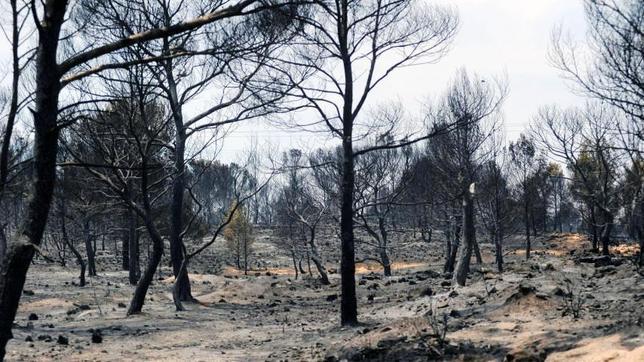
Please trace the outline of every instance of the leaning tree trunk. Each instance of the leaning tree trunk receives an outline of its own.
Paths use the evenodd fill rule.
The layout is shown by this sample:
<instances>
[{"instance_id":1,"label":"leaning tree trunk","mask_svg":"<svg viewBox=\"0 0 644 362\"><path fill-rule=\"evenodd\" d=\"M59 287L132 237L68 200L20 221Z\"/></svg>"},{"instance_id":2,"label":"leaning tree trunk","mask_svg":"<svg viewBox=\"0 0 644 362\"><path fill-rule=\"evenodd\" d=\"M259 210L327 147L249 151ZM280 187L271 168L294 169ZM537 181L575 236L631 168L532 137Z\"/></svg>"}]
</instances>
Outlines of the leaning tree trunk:
<instances>
[{"instance_id":1,"label":"leaning tree trunk","mask_svg":"<svg viewBox=\"0 0 644 362\"><path fill-rule=\"evenodd\" d=\"M56 176L56 157L58 146L59 129L57 126L58 100L60 89L60 81L57 62L57 52L59 36L66 9L66 1L47 1L48 6L38 32L38 45L35 64L35 81L36 89L34 97L33 118L34 139L33 154L33 175L30 184L30 195L24 221L15 239L9 246L0 266L0 360L4 359L6 344L12 336L11 330L25 281L27 272L35 252L35 248L41 244L43 234L52 200Z\"/></svg>"},{"instance_id":2,"label":"leaning tree trunk","mask_svg":"<svg viewBox=\"0 0 644 362\"><path fill-rule=\"evenodd\" d=\"M311 258L320 276L321 283L325 285L329 285L330 283L326 269L321 259L319 252L315 243L315 231L311 231L311 236L309 240L309 243L311 251Z\"/></svg>"},{"instance_id":3,"label":"leaning tree trunk","mask_svg":"<svg viewBox=\"0 0 644 362\"><path fill-rule=\"evenodd\" d=\"M474 184L471 184L468 192L465 193L463 204L463 241L460 250L458 259L455 270L454 279L457 284L464 287L466 280L469 270L469 266L474 243L476 243L475 238L474 211L473 210Z\"/></svg>"},{"instance_id":4,"label":"leaning tree trunk","mask_svg":"<svg viewBox=\"0 0 644 362\"><path fill-rule=\"evenodd\" d=\"M144 304L147 292L153 280L154 276L161 261L164 247L162 238L154 226L149 214L145 221L146 225L152 244L152 251L149 256L148 263L144 272L138 282L128 309L127 315L130 315L140 313Z\"/></svg>"}]
</instances>

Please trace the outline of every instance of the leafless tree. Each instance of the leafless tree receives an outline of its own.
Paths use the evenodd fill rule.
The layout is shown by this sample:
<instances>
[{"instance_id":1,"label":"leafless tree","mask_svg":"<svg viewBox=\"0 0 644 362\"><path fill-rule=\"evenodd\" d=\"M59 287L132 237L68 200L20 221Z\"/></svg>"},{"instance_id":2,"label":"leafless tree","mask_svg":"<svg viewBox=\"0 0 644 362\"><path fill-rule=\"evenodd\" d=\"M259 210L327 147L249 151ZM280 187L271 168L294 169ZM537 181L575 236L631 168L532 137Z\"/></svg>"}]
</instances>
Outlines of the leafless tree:
<instances>
[{"instance_id":1,"label":"leafless tree","mask_svg":"<svg viewBox=\"0 0 644 362\"><path fill-rule=\"evenodd\" d=\"M308 82L297 87L298 95L305 99L318 116L318 121L307 125L307 129L319 125L342 141L342 189L340 219L342 257L341 262L342 295L341 306L341 325L356 325L358 313L355 288L354 203L354 158L373 150L369 148L354 149L354 142L359 139L361 114L373 89L383 82L396 69L422 61L429 62L438 60L446 51L457 29L458 19L452 10L424 4L414 0L359 1L355 0L337 0L333 1L316 1L312 11L302 18L303 27L297 59L289 62L314 70L316 75ZM391 142L378 148L400 147L418 140L425 136L412 134L407 137L393 137Z\"/></svg>"},{"instance_id":2,"label":"leafless tree","mask_svg":"<svg viewBox=\"0 0 644 362\"><path fill-rule=\"evenodd\" d=\"M566 37L559 28L553 32L552 48L549 54L552 63L584 93L599 100L613 105L629 116L625 120L633 127L622 127L641 140L644 140L644 69L642 65L644 58L644 32L642 24L644 20L644 5L641 1L633 0L620 1L614 0L585 0L584 5L589 32L584 47L580 49L573 41Z\"/></svg>"},{"instance_id":3,"label":"leafless tree","mask_svg":"<svg viewBox=\"0 0 644 362\"><path fill-rule=\"evenodd\" d=\"M488 81L477 76L469 76L465 70L460 70L437 108L428 115L432 129L437 130L445 129L453 125L453 129L429 142L429 148L435 150L430 155L437 170L451 186L453 193L452 198L463 205L462 212L463 217L472 217L472 219L463 219L463 227L468 226L471 230L463 229L463 239L455 269L455 279L459 285L464 285L469 268L469 261L472 251L476 252L479 263L481 259L475 238L473 205L469 205L474 201L474 186L481 168L493 153L489 144L493 136L498 132L500 123L500 108L507 94L507 87L502 80ZM431 146L434 141L438 142L436 146ZM450 254L455 256L455 249Z\"/></svg>"}]
</instances>

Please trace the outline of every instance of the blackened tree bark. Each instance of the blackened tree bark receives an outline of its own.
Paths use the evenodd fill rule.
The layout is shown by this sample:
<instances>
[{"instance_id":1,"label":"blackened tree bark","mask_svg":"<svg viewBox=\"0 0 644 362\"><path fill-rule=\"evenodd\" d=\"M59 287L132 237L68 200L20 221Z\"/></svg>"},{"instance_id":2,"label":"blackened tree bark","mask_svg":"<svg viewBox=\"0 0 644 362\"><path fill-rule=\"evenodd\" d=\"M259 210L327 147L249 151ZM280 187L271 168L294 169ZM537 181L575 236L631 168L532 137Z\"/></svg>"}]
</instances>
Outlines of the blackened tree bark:
<instances>
[{"instance_id":1,"label":"blackened tree bark","mask_svg":"<svg viewBox=\"0 0 644 362\"><path fill-rule=\"evenodd\" d=\"M69 247L76 259L80 267L79 284L82 288L86 283L85 275L86 269L86 264L80 252L78 251L69 238L67 231L66 222L67 213L66 204L66 199L63 194L59 199L59 208L60 226L63 242Z\"/></svg>"},{"instance_id":2,"label":"blackened tree bark","mask_svg":"<svg viewBox=\"0 0 644 362\"><path fill-rule=\"evenodd\" d=\"M90 277L97 276L95 258L95 248L93 244L93 240L91 232L91 218L85 218L82 225L83 229L83 237L85 245L88 263L88 274Z\"/></svg>"},{"instance_id":3,"label":"blackened tree bark","mask_svg":"<svg viewBox=\"0 0 644 362\"><path fill-rule=\"evenodd\" d=\"M36 86L33 115L34 142L33 159L33 176L28 204L25 218L20 231L9 247L0 267L0 359L4 359L6 343L12 336L11 330L29 267L35 251L35 247L40 245L46 224L54 189L59 130L57 121L60 80L58 72L57 53L59 37L68 2L61 0L48 0L45 5L44 17L38 31L39 38L35 66L35 82Z\"/></svg>"},{"instance_id":4,"label":"blackened tree bark","mask_svg":"<svg viewBox=\"0 0 644 362\"><path fill-rule=\"evenodd\" d=\"M469 266L475 240L474 207L474 184L471 184L463 199L463 239L456 266L454 276L454 281L460 286L464 286L466 281L467 275L469 271Z\"/></svg>"},{"instance_id":5,"label":"blackened tree bark","mask_svg":"<svg viewBox=\"0 0 644 362\"><path fill-rule=\"evenodd\" d=\"M139 236L137 229L137 216L134 210L130 207L128 207L127 215L128 221L128 252L129 256L128 261L128 273L129 283L132 285L136 285L141 275L140 268ZM131 191L128 194L128 199L131 200ZM130 185L127 190L131 190L131 184Z\"/></svg>"},{"instance_id":6,"label":"blackened tree bark","mask_svg":"<svg viewBox=\"0 0 644 362\"><path fill-rule=\"evenodd\" d=\"M129 245L130 239L129 234L130 236L129 225L129 210L125 209L123 214L124 224L128 225L128 227L124 228L121 243L122 258L121 259L121 266L122 270L129 271Z\"/></svg>"}]
</instances>

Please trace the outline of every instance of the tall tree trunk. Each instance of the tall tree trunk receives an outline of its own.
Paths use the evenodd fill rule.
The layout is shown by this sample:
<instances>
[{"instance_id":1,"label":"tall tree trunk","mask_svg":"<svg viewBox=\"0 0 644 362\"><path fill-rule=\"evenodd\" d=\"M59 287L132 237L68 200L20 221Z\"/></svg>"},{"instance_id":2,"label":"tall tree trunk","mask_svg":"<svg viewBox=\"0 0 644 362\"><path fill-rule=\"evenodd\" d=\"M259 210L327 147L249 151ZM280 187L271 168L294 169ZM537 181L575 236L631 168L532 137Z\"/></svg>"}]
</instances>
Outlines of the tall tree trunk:
<instances>
[{"instance_id":1,"label":"tall tree trunk","mask_svg":"<svg viewBox=\"0 0 644 362\"><path fill-rule=\"evenodd\" d=\"M30 183L31 189L25 218L16 238L10 245L0 266L0 360L4 359L6 344L12 336L11 330L25 281L26 275L35 251L34 246L40 246L52 199L56 176L56 158L58 147L59 128L57 127L58 101L60 89L60 76L57 71L57 50L60 31L65 15L67 0L48 0L38 34L38 47L36 52L35 73L35 82L36 87L33 116L34 120L33 175Z\"/></svg>"},{"instance_id":2,"label":"tall tree trunk","mask_svg":"<svg viewBox=\"0 0 644 362\"><path fill-rule=\"evenodd\" d=\"M174 158L174 172L172 186L172 197L170 231L170 258L175 278L179 278L176 285L179 295L181 301L194 301L191 290L188 272L183 273L179 273L184 260L182 234L184 226L183 219L185 184L185 149L187 136L183 117L182 108L177 91L177 86L173 71L172 59L169 59L164 62L164 70L166 78L168 95L170 106L175 127ZM164 53L170 53L168 39L164 37Z\"/></svg>"},{"instance_id":3,"label":"tall tree trunk","mask_svg":"<svg viewBox=\"0 0 644 362\"><path fill-rule=\"evenodd\" d=\"M88 218L83 221L83 236L85 244L86 252L88 263L88 276L93 277L97 275L95 263L95 250L92 244L92 238L90 230L90 219Z\"/></svg>"},{"instance_id":4,"label":"tall tree trunk","mask_svg":"<svg viewBox=\"0 0 644 362\"><path fill-rule=\"evenodd\" d=\"M340 223L341 245L341 325L355 325L358 321L358 316L355 279L355 250L353 208L355 182L354 165L353 140L352 136L354 123L353 104L354 90L351 56L349 52L348 36L349 30L348 20L349 14L348 1L341 1L337 22L340 53L343 65L344 81L344 93L342 111L342 149L343 153L341 179L341 208Z\"/></svg>"},{"instance_id":5,"label":"tall tree trunk","mask_svg":"<svg viewBox=\"0 0 644 362\"><path fill-rule=\"evenodd\" d=\"M465 194L463 201L463 241L460 250L458 259L455 270L454 279L457 284L464 287L466 280L469 270L469 266L473 247L476 242L475 237L474 213L473 209L474 187L473 183Z\"/></svg>"},{"instance_id":6,"label":"tall tree trunk","mask_svg":"<svg viewBox=\"0 0 644 362\"><path fill-rule=\"evenodd\" d=\"M344 157L342 167L342 193L340 229L341 233L341 249L342 253L341 262L341 290L342 294L341 307L341 325L352 325L357 324L357 305L355 281L355 257L354 234L353 206L354 178L354 164L351 134L347 135L345 130L343 145Z\"/></svg>"}]
</instances>

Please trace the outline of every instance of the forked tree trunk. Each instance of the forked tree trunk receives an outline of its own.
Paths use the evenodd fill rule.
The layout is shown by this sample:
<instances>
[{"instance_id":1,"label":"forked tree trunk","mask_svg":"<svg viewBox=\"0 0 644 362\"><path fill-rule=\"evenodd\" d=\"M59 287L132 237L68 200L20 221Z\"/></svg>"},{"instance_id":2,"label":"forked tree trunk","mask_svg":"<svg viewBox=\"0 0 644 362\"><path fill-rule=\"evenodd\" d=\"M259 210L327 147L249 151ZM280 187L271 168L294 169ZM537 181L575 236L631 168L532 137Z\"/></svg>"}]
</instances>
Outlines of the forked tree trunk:
<instances>
[{"instance_id":1,"label":"forked tree trunk","mask_svg":"<svg viewBox=\"0 0 644 362\"><path fill-rule=\"evenodd\" d=\"M35 82L36 88L34 96L33 119L34 138L33 155L33 173L29 200L24 220L19 232L9 246L0 267L0 360L4 359L6 344L12 336L11 330L29 267L35 252L34 246L40 246L53 196L56 174L56 158L58 146L59 129L57 125L58 103L60 88L57 59L57 50L60 31L65 15L67 2L51 0L47 3L38 34L38 45L35 64Z\"/></svg>"},{"instance_id":2,"label":"forked tree trunk","mask_svg":"<svg viewBox=\"0 0 644 362\"><path fill-rule=\"evenodd\" d=\"M465 193L463 204L463 241L460 250L458 259L455 270L454 279L457 284L464 287L466 280L469 270L469 266L473 247L476 242L475 237L474 213L473 208L474 188L474 184L470 184L469 192Z\"/></svg>"},{"instance_id":3,"label":"forked tree trunk","mask_svg":"<svg viewBox=\"0 0 644 362\"><path fill-rule=\"evenodd\" d=\"M152 251L149 256L146 268L138 282L128 309L127 315L130 315L140 313L144 304L148 289L152 282L163 254L163 249L164 249L162 237L155 228L151 219L148 214L145 221L146 225L152 244Z\"/></svg>"}]
</instances>

